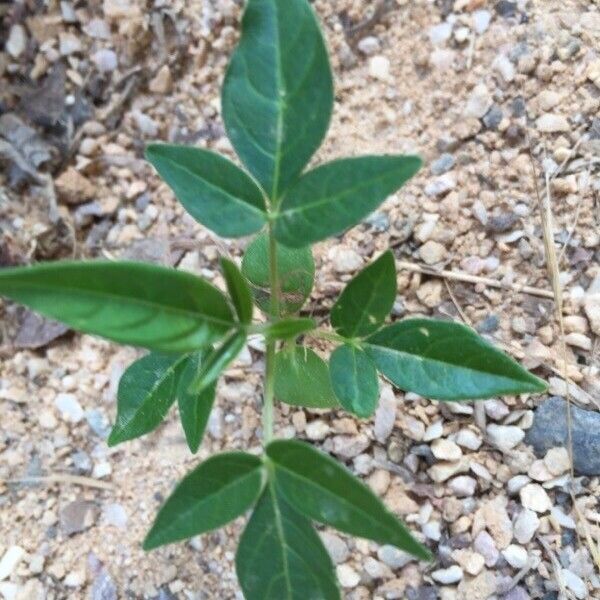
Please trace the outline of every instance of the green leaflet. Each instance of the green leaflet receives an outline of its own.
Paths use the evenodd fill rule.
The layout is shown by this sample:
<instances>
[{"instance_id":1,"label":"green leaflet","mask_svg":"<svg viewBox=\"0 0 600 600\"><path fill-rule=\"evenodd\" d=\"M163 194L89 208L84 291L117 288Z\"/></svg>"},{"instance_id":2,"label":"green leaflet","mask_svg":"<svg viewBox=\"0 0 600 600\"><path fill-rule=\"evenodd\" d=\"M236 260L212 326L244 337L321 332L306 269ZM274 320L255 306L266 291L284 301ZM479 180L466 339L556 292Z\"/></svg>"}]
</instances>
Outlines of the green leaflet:
<instances>
[{"instance_id":1,"label":"green leaflet","mask_svg":"<svg viewBox=\"0 0 600 600\"><path fill-rule=\"evenodd\" d=\"M163 545L185 539L221 527L242 514L254 504L263 486L264 475L262 462L258 457L242 452L230 452L213 456L197 467L180 482L160 510L153 525L144 542L144 550L150 550Z\"/></svg>"},{"instance_id":2,"label":"green leaflet","mask_svg":"<svg viewBox=\"0 0 600 600\"><path fill-rule=\"evenodd\" d=\"M392 251L388 250L354 277L345 288L331 310L331 323L340 334L348 338L361 337L376 331L382 324L392 309L396 296L397 287L394 257Z\"/></svg>"},{"instance_id":3,"label":"green leaflet","mask_svg":"<svg viewBox=\"0 0 600 600\"><path fill-rule=\"evenodd\" d=\"M177 396L180 419L190 451L196 454L201 443L215 399L216 387L216 380L198 393L190 393L190 387L206 357L206 352L199 352L189 358L180 376L177 392Z\"/></svg>"},{"instance_id":4,"label":"green leaflet","mask_svg":"<svg viewBox=\"0 0 600 600\"><path fill-rule=\"evenodd\" d=\"M226 368L237 356L244 346L246 339L245 331L235 331L224 338L218 346L206 352L199 366L198 372L189 385L188 389L188 393L197 394L211 386Z\"/></svg>"},{"instance_id":5,"label":"green leaflet","mask_svg":"<svg viewBox=\"0 0 600 600\"><path fill-rule=\"evenodd\" d=\"M80 331L99 335L114 341L169 353L185 353L208 345L236 326L226 299L220 291L205 281L190 274L145 263L96 261L80 262L65 261L20 268L0 269L0 293L27 306L46 316L63 322Z\"/></svg>"},{"instance_id":6,"label":"green leaflet","mask_svg":"<svg viewBox=\"0 0 600 600\"><path fill-rule=\"evenodd\" d=\"M155 353L151 353L132 363L123 374L119 382L117 397L117 416L115 424L108 439L108 446L114 446L125 441L139 437L155 429L163 420L176 398L176 392L180 377L189 360L189 356L181 355L163 355Z\"/></svg>"},{"instance_id":7,"label":"green leaflet","mask_svg":"<svg viewBox=\"0 0 600 600\"><path fill-rule=\"evenodd\" d=\"M315 352L308 348L300 346L296 346L291 349L282 350L276 354L274 370L274 390L276 399L291 405L312 408L335 408L339 406L330 384L328 365Z\"/></svg>"},{"instance_id":8,"label":"green leaflet","mask_svg":"<svg viewBox=\"0 0 600 600\"><path fill-rule=\"evenodd\" d=\"M150 144L145 151L146 158L156 169L163 180L171 187L177 198L193 218L222 237L239 237L251 234L261 229L266 222L266 216L264 199L261 191L251 178L226 158L210 151L189 146L162 144Z\"/></svg>"},{"instance_id":9,"label":"green leaflet","mask_svg":"<svg viewBox=\"0 0 600 600\"><path fill-rule=\"evenodd\" d=\"M357 224L416 173L422 164L421 159L415 156L391 156L370 156L342 159L324 164L305 174L288 189L283 197L275 223L274 232L278 242L290 247L302 247L339 233Z\"/></svg>"},{"instance_id":10,"label":"green leaflet","mask_svg":"<svg viewBox=\"0 0 600 600\"><path fill-rule=\"evenodd\" d=\"M382 544L391 544L424 560L429 560L431 556L428 550L413 538L411 534L393 514L389 512L373 492L346 469L330 457L305 443L294 440L280 440L270 443L267 449L267 455L274 465L274 477L276 490L297 510L309 518L355 536L366 538Z\"/></svg>"},{"instance_id":11,"label":"green leaflet","mask_svg":"<svg viewBox=\"0 0 600 600\"><path fill-rule=\"evenodd\" d=\"M289 249L277 243L277 270L279 275L280 289L280 309L283 316L294 313L301 308L311 292L313 284L315 271L315 264L310 247L295 249ZM260 233L250 244L247 248L242 261L242 272L252 286L252 290L256 303L263 312L270 313L269 255L268 235Z\"/></svg>"},{"instance_id":12,"label":"green leaflet","mask_svg":"<svg viewBox=\"0 0 600 600\"><path fill-rule=\"evenodd\" d=\"M329 366L331 383L334 392L343 408L362 418L369 418L375 411L379 397L379 388L377 371L372 361L361 349L348 345L341 345L331 354Z\"/></svg>"},{"instance_id":13,"label":"green leaflet","mask_svg":"<svg viewBox=\"0 0 600 600\"><path fill-rule=\"evenodd\" d=\"M383 328L365 340L364 349L381 373L402 390L415 392L427 398L447 400L481 399L500 395L539 392L547 390L545 383L525 370L508 356L495 348L466 326L457 323L424 319L409 319Z\"/></svg>"},{"instance_id":14,"label":"green leaflet","mask_svg":"<svg viewBox=\"0 0 600 600\"><path fill-rule=\"evenodd\" d=\"M242 22L242 36L229 64L222 90L222 112L228 135L237 153L271 199L277 199L295 177L300 173L320 144L327 130L333 105L333 85L326 48L316 19L307 0L248 0Z\"/></svg>"},{"instance_id":15,"label":"green leaflet","mask_svg":"<svg viewBox=\"0 0 600 600\"><path fill-rule=\"evenodd\" d=\"M316 321L311 318L287 318L268 324L262 329L262 333L269 339L280 340L287 340L295 338L302 334L315 329L317 325Z\"/></svg>"},{"instance_id":16,"label":"green leaflet","mask_svg":"<svg viewBox=\"0 0 600 600\"><path fill-rule=\"evenodd\" d=\"M221 260L221 265L228 290L230 296L240 322L247 325L251 322L253 313L253 305L251 292L244 277L234 262L222 257Z\"/></svg>"},{"instance_id":17,"label":"green leaflet","mask_svg":"<svg viewBox=\"0 0 600 600\"><path fill-rule=\"evenodd\" d=\"M241 538L236 557L236 572L246 600L340 600L340 594L332 561L309 520L292 508L275 490L272 485L267 485L257 504Z\"/></svg>"}]
</instances>

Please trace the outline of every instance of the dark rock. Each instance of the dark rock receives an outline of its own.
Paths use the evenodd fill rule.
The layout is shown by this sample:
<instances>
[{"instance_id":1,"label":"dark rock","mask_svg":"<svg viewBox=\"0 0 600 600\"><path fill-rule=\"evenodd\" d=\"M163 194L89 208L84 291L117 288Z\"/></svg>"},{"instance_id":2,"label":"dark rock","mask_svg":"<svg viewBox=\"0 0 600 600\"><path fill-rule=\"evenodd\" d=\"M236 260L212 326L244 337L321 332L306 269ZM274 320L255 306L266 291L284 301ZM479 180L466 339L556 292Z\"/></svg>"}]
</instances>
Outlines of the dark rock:
<instances>
[{"instance_id":1,"label":"dark rock","mask_svg":"<svg viewBox=\"0 0 600 600\"><path fill-rule=\"evenodd\" d=\"M562 397L551 397L542 403L535 412L533 425L528 431L525 439L526 443L532 445L536 454L540 457L544 456L548 450L555 447L566 446L568 442L567 421L567 403ZM571 410L574 466L578 474L591 476L600 475L600 429L600 413L584 410L572 405Z\"/></svg>"},{"instance_id":2,"label":"dark rock","mask_svg":"<svg viewBox=\"0 0 600 600\"><path fill-rule=\"evenodd\" d=\"M511 109L513 116L518 118L524 116L526 113L526 102L522 96L518 96L513 99L511 106Z\"/></svg>"},{"instance_id":3,"label":"dark rock","mask_svg":"<svg viewBox=\"0 0 600 600\"><path fill-rule=\"evenodd\" d=\"M501 0L495 4L495 9L498 14L503 17L511 17L516 15L517 9L517 3L512 1L506 0Z\"/></svg>"},{"instance_id":4,"label":"dark rock","mask_svg":"<svg viewBox=\"0 0 600 600\"><path fill-rule=\"evenodd\" d=\"M410 587L406 589L406 596L407 600L438 600L439 596L438 592L436 588L432 586L421 586L418 588L414 588Z\"/></svg>"},{"instance_id":5,"label":"dark rock","mask_svg":"<svg viewBox=\"0 0 600 600\"><path fill-rule=\"evenodd\" d=\"M502 110L498 105L494 104L484 116L482 120L486 128L494 130L498 127L503 118L503 114Z\"/></svg>"},{"instance_id":6,"label":"dark rock","mask_svg":"<svg viewBox=\"0 0 600 600\"><path fill-rule=\"evenodd\" d=\"M495 332L499 326L499 320L497 316L492 314L488 316L477 324L476 328L479 333L487 333L487 334Z\"/></svg>"},{"instance_id":7,"label":"dark rock","mask_svg":"<svg viewBox=\"0 0 600 600\"><path fill-rule=\"evenodd\" d=\"M449 153L443 153L439 158L432 162L430 168L432 175L437 176L441 175L454 167L456 161L453 155Z\"/></svg>"},{"instance_id":8,"label":"dark rock","mask_svg":"<svg viewBox=\"0 0 600 600\"><path fill-rule=\"evenodd\" d=\"M92 502L81 500L76 500L66 505L60 512L59 518L61 530L67 536L84 531L92 526L95 522L97 515L95 504Z\"/></svg>"},{"instance_id":9,"label":"dark rock","mask_svg":"<svg viewBox=\"0 0 600 600\"><path fill-rule=\"evenodd\" d=\"M500 233L508 231L513 227L518 220L518 216L512 212L505 212L489 217L485 228L494 233Z\"/></svg>"},{"instance_id":10,"label":"dark rock","mask_svg":"<svg viewBox=\"0 0 600 600\"><path fill-rule=\"evenodd\" d=\"M28 310L23 310L18 330L13 342L15 349L38 349L46 346L69 331L69 328L60 323L46 319Z\"/></svg>"}]
</instances>

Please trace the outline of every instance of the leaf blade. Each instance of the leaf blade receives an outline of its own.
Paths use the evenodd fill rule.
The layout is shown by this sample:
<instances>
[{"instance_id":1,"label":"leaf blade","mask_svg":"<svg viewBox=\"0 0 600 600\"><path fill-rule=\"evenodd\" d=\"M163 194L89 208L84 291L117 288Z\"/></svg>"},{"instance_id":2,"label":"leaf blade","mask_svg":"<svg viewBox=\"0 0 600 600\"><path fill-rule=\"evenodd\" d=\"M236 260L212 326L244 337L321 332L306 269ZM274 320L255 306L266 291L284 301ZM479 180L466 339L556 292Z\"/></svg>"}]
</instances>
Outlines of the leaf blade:
<instances>
[{"instance_id":1,"label":"leaf blade","mask_svg":"<svg viewBox=\"0 0 600 600\"><path fill-rule=\"evenodd\" d=\"M245 279L235 263L227 258L221 257L221 264L228 291L231 298L239 320L244 324L250 324L253 314L253 307L251 291Z\"/></svg>"},{"instance_id":2,"label":"leaf blade","mask_svg":"<svg viewBox=\"0 0 600 600\"><path fill-rule=\"evenodd\" d=\"M189 146L166 144L150 144L146 149L145 157L155 168L163 180L168 184L188 213L197 221L222 237L236 238L251 234L261 229L266 222L266 212L262 193L252 179L226 158L213 152L199 148Z\"/></svg>"},{"instance_id":3,"label":"leaf blade","mask_svg":"<svg viewBox=\"0 0 600 600\"><path fill-rule=\"evenodd\" d=\"M327 364L311 349L295 345L291 350L286 349L279 352L275 355L274 376L274 391L276 399L291 405L313 408L335 408L339 405L331 386Z\"/></svg>"},{"instance_id":4,"label":"leaf blade","mask_svg":"<svg viewBox=\"0 0 600 600\"><path fill-rule=\"evenodd\" d=\"M274 226L275 236L280 243L293 248L317 242L356 225L417 172L421 165L421 160L415 156L367 156L336 160L322 165L306 173L289 188L283 198Z\"/></svg>"},{"instance_id":5,"label":"leaf blade","mask_svg":"<svg viewBox=\"0 0 600 600\"><path fill-rule=\"evenodd\" d=\"M427 561L431 556L428 550L413 538L411 534L395 516L389 512L373 492L346 469L330 457L305 443L294 440L278 440L270 443L267 449L267 455L274 465L276 489L297 511L314 520L353 535L373 540L379 543L393 545L412 554Z\"/></svg>"},{"instance_id":6,"label":"leaf blade","mask_svg":"<svg viewBox=\"0 0 600 600\"><path fill-rule=\"evenodd\" d=\"M333 103L333 85L327 52L317 20L309 3L304 0L249 0L242 20L242 36L229 64L222 90L222 112L228 135L237 153L268 195L274 200L302 170L323 139L329 124Z\"/></svg>"},{"instance_id":7,"label":"leaf blade","mask_svg":"<svg viewBox=\"0 0 600 600\"><path fill-rule=\"evenodd\" d=\"M340 403L345 409L361 418L368 418L373 414L377 406L379 391L377 372L373 363L361 349L348 345L342 345L335 349L330 358L329 368L331 381L333 390Z\"/></svg>"},{"instance_id":8,"label":"leaf blade","mask_svg":"<svg viewBox=\"0 0 600 600\"><path fill-rule=\"evenodd\" d=\"M46 316L61 321L78 330L101 336L114 341L169 353L185 353L207 345L219 338L235 326L232 313L223 294L209 283L190 274L149 264L132 262L88 261L78 262L65 261L20 268L0 269L0 293Z\"/></svg>"},{"instance_id":9,"label":"leaf blade","mask_svg":"<svg viewBox=\"0 0 600 600\"><path fill-rule=\"evenodd\" d=\"M384 328L367 338L364 348L380 372L400 389L412 391L429 398L441 400L458 400L488 398L492 396L545 391L546 385L542 381L522 368L508 356L495 348L463 324L427 319L408 319Z\"/></svg>"},{"instance_id":10,"label":"leaf blade","mask_svg":"<svg viewBox=\"0 0 600 600\"><path fill-rule=\"evenodd\" d=\"M289 340L316 328L317 324L315 320L311 318L304 318L289 318L270 323L263 328L262 332L267 339L278 340Z\"/></svg>"},{"instance_id":11,"label":"leaf blade","mask_svg":"<svg viewBox=\"0 0 600 600\"><path fill-rule=\"evenodd\" d=\"M189 388L206 354L200 352L189 358L181 374L177 389L177 397L180 419L189 448L192 453L196 453L202 441L215 399L216 389L216 381L209 385L198 393L190 393Z\"/></svg>"},{"instance_id":12,"label":"leaf blade","mask_svg":"<svg viewBox=\"0 0 600 600\"><path fill-rule=\"evenodd\" d=\"M272 485L267 485L242 535L236 556L236 572L246 600L305 600L310 597L325 600L340 600L340 594L335 575L334 567L327 552L309 520L297 512L275 492Z\"/></svg>"},{"instance_id":13,"label":"leaf blade","mask_svg":"<svg viewBox=\"0 0 600 600\"><path fill-rule=\"evenodd\" d=\"M123 374L119 382L117 394L117 418L107 441L109 447L134 439L152 431L162 422L168 411L176 399L176 392L179 378L188 360L186 356L163 355L156 353L150 353L131 364Z\"/></svg>"},{"instance_id":14,"label":"leaf blade","mask_svg":"<svg viewBox=\"0 0 600 600\"><path fill-rule=\"evenodd\" d=\"M189 473L178 485L161 508L150 531L146 537L143 546L147 550L194 536L217 528L238 517L254 504L260 493L263 483L263 465L259 458L243 452L229 452L213 456Z\"/></svg>"},{"instance_id":15,"label":"leaf blade","mask_svg":"<svg viewBox=\"0 0 600 600\"><path fill-rule=\"evenodd\" d=\"M331 310L331 322L335 329L342 335L349 338L365 336L377 330L391 311L396 297L397 290L395 264L392 251L388 250L359 273L351 280L342 292Z\"/></svg>"}]
</instances>

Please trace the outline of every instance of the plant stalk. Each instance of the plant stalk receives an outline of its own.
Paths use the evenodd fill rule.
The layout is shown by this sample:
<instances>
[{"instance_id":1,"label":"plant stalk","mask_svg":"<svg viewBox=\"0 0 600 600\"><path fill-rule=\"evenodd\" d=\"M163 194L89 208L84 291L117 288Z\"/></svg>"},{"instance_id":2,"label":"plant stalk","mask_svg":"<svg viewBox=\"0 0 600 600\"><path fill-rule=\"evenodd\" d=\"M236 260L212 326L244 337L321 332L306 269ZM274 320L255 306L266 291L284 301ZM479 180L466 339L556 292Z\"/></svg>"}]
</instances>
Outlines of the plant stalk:
<instances>
[{"instance_id":1,"label":"plant stalk","mask_svg":"<svg viewBox=\"0 0 600 600\"><path fill-rule=\"evenodd\" d=\"M263 438L263 442L265 446L273 439L274 405L274 362L276 350L276 340L267 340L266 351L265 380L262 418ZM279 280L277 266L276 243L272 228L272 224L269 223L268 231L269 243L269 266L271 298L270 301L270 322L278 320L280 311L279 298Z\"/></svg>"}]
</instances>

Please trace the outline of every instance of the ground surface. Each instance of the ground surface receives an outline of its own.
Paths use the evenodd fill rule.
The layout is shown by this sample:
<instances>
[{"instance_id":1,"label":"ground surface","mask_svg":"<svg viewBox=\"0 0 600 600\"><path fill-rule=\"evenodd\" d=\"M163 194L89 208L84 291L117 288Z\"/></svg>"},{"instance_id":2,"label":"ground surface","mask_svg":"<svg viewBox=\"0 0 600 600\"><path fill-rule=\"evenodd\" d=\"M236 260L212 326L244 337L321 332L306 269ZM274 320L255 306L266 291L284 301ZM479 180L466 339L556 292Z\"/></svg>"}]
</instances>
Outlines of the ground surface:
<instances>
[{"instance_id":1,"label":"ground surface","mask_svg":"<svg viewBox=\"0 0 600 600\"><path fill-rule=\"evenodd\" d=\"M551 299L530 150L542 198L547 173L564 300L568 371L576 404L598 412L600 307L600 7L589 0L486 1L482 0L397 1L318 0L315 5L325 27L336 76L336 104L332 128L317 161L352 153L420 152L428 163L421 173L361 226L315 249L318 273L308 311L331 303L349 276L382 250L393 245L398 260L423 267L420 273L399 269L396 316L422 314L467 321L552 383L552 394L564 393L560 337ZM220 282L216 260L219 254L241 255L244 244L217 240L186 216L141 157L145 141L157 139L196 144L231 154L219 114L219 86L238 31L239 6L230 0L66 2L0 4L0 238L0 265L78 256L124 256L176 265ZM165 426L143 439L108 450L104 439L115 414L115 382L137 352L88 337L37 327L28 313L2 303L0 387L0 593L6 599L80 598L240 599L232 561L242 520L213 534L144 555L139 545L161 501L181 476L206 455L224 449L258 447L261 347L250 347L224 378L205 442L197 458L189 455L174 412ZM564 449L536 457L523 438L545 396L489 400L476 426L472 406L445 406L382 387L382 407L373 421L358 422L341 414L318 414L279 407L278 434L311 439L357 471L437 554L435 565L417 564L389 548L325 533L347 599L456 599L599 598L600 584L584 535L600 539L597 470L575 480L571 497ZM429 275L427 268L493 280L498 287ZM523 284L547 291L536 295L520 293ZM86 476L85 485L75 485L69 476ZM588 444L599 443L590 425Z\"/></svg>"}]
</instances>

